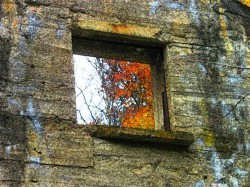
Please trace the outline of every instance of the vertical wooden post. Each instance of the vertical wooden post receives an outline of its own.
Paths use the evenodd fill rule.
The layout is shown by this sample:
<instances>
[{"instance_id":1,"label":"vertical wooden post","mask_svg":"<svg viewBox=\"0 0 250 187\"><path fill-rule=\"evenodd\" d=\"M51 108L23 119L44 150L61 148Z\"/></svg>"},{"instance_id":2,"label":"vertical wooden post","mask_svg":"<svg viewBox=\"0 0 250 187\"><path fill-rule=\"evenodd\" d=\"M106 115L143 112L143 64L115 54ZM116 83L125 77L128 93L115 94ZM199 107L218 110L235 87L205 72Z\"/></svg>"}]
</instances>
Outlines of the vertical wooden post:
<instances>
[{"instance_id":1,"label":"vertical wooden post","mask_svg":"<svg viewBox=\"0 0 250 187\"><path fill-rule=\"evenodd\" d=\"M162 93L163 109L164 125L166 131L170 131L171 130L170 127L169 110L168 105L168 101L166 89L166 86L164 86L164 91Z\"/></svg>"}]
</instances>

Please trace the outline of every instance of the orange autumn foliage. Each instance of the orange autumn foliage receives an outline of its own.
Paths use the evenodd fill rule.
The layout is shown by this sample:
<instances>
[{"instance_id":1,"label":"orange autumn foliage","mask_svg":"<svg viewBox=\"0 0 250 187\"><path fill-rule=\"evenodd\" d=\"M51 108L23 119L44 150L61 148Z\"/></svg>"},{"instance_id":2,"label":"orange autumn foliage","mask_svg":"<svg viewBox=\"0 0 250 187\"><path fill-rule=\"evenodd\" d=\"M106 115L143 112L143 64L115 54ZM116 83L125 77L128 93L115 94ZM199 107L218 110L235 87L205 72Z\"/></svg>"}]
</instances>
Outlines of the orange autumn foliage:
<instances>
[{"instance_id":1,"label":"orange autumn foliage","mask_svg":"<svg viewBox=\"0 0 250 187\"><path fill-rule=\"evenodd\" d=\"M150 66L148 64L144 64L132 62L123 61L109 60L105 59L105 62L108 63L112 70L112 76L108 76L107 79L112 79L112 90L110 90L114 95L114 99L122 103L123 107L123 115L121 115L121 127L137 128L150 129L154 129L153 101L152 97L151 80ZM110 88L106 88L107 91Z\"/></svg>"},{"instance_id":2,"label":"orange autumn foliage","mask_svg":"<svg viewBox=\"0 0 250 187\"><path fill-rule=\"evenodd\" d=\"M154 117L152 108L149 107L149 106L146 106L142 107L138 107L134 112L132 111L127 113L122 120L122 127L135 128L150 129L154 129Z\"/></svg>"}]
</instances>

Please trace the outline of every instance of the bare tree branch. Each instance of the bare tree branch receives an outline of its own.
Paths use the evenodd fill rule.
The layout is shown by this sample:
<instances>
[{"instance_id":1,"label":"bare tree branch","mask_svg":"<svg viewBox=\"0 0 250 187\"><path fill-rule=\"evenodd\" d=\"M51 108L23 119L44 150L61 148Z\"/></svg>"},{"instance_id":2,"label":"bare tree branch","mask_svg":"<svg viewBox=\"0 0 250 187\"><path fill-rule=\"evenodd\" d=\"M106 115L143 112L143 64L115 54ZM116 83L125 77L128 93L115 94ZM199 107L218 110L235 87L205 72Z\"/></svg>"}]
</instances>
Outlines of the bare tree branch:
<instances>
[{"instance_id":1,"label":"bare tree branch","mask_svg":"<svg viewBox=\"0 0 250 187\"><path fill-rule=\"evenodd\" d=\"M83 117L80 110L77 109L77 111L79 114L81 118L85 124L88 124L84 118Z\"/></svg>"},{"instance_id":2,"label":"bare tree branch","mask_svg":"<svg viewBox=\"0 0 250 187\"><path fill-rule=\"evenodd\" d=\"M91 116L91 117L95 124L97 124L97 121L93 114L92 109L91 111L90 105L87 101L85 94L83 93L83 89L82 91L80 87L78 87L78 85L75 86L80 90L80 93L82 93L83 98L86 105ZM92 98L91 99L92 101ZM90 102L91 104L91 101Z\"/></svg>"}]
</instances>

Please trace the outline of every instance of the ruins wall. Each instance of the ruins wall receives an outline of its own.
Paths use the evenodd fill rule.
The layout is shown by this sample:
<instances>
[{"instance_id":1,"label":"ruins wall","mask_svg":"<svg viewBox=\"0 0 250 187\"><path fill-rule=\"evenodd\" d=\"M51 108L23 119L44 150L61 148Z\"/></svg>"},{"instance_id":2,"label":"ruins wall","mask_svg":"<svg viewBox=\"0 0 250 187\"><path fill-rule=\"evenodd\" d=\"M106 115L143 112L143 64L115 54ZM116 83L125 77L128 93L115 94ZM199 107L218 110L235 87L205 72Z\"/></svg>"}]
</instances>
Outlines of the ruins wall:
<instances>
[{"instance_id":1,"label":"ruins wall","mask_svg":"<svg viewBox=\"0 0 250 187\"><path fill-rule=\"evenodd\" d=\"M151 186L198 186L250 186L250 114L250 83L250 11L248 1L220 0L98 0L0 0L0 174L0 186ZM88 37L92 33L99 33L98 38L114 35L124 39L132 39L140 43L160 42L166 46L164 62L169 103L171 128L173 132L178 131L190 133L196 138L189 148L158 144L109 140L93 137L81 126L76 125L74 78L72 55L72 36Z\"/></svg>"}]
</instances>

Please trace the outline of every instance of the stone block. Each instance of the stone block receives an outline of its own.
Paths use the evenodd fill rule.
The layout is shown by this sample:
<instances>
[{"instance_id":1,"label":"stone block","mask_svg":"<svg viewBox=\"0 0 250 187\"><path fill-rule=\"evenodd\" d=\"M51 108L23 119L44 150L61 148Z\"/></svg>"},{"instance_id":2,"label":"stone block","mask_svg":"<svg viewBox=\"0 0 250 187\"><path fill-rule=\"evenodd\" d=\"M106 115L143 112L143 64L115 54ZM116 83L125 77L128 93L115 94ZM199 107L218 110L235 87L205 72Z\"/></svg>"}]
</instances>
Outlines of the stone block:
<instances>
[{"instance_id":1,"label":"stone block","mask_svg":"<svg viewBox=\"0 0 250 187\"><path fill-rule=\"evenodd\" d=\"M28 154L27 161L40 165L59 165L73 167L88 167L93 166L93 145L91 137L85 132L76 126L55 125L51 124L44 124L40 132L30 128L27 134L28 146Z\"/></svg>"}]
</instances>

